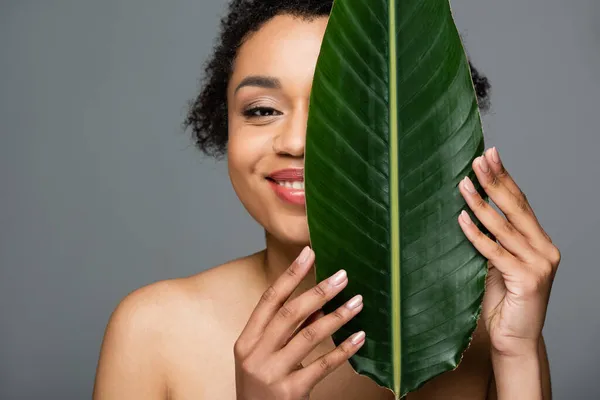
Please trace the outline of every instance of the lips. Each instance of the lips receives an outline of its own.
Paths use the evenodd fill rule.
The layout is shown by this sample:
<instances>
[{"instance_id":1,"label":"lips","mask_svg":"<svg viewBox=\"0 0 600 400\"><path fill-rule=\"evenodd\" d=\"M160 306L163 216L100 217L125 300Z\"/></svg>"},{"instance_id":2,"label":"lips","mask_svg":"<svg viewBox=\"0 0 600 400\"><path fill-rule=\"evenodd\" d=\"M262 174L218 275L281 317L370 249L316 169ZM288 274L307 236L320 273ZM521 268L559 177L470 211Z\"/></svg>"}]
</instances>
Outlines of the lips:
<instances>
[{"instance_id":1,"label":"lips","mask_svg":"<svg viewBox=\"0 0 600 400\"><path fill-rule=\"evenodd\" d=\"M297 181L302 182L304 181L304 170L300 168L288 169L283 169L272 173L267 177L275 181L288 181L293 182Z\"/></svg>"},{"instance_id":2,"label":"lips","mask_svg":"<svg viewBox=\"0 0 600 400\"><path fill-rule=\"evenodd\" d=\"M304 173L303 169L283 169L274 172L267 176L267 179L272 189L279 198L285 202L296 205L305 205L304 182Z\"/></svg>"}]
</instances>

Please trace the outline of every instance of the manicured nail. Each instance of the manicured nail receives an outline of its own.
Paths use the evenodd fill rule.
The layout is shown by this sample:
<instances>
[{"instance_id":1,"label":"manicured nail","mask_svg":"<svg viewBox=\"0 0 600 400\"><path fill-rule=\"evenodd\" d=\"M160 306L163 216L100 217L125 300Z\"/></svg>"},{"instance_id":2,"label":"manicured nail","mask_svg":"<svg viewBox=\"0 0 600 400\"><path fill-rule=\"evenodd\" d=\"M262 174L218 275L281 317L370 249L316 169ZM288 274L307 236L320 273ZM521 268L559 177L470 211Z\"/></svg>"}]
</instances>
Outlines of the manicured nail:
<instances>
[{"instance_id":1,"label":"manicured nail","mask_svg":"<svg viewBox=\"0 0 600 400\"><path fill-rule=\"evenodd\" d=\"M304 264L308 260L311 250L308 246L306 246L299 255L297 260L299 264Z\"/></svg>"},{"instance_id":2,"label":"manicured nail","mask_svg":"<svg viewBox=\"0 0 600 400\"><path fill-rule=\"evenodd\" d=\"M345 270L341 270L336 273L336 274L329 278L329 283L334 286L336 286L340 284L344 281L346 280L347 275Z\"/></svg>"},{"instance_id":3,"label":"manicured nail","mask_svg":"<svg viewBox=\"0 0 600 400\"><path fill-rule=\"evenodd\" d=\"M496 147L494 146L492 151L491 154L493 162L500 164L500 160L498 151Z\"/></svg>"},{"instance_id":4,"label":"manicured nail","mask_svg":"<svg viewBox=\"0 0 600 400\"><path fill-rule=\"evenodd\" d=\"M360 295L356 295L350 300L346 303L346 307L350 309L354 309L358 307L362 302L362 296Z\"/></svg>"},{"instance_id":5,"label":"manicured nail","mask_svg":"<svg viewBox=\"0 0 600 400\"><path fill-rule=\"evenodd\" d=\"M479 166L481 170L485 173L488 173L489 171L489 166L484 155L479 158Z\"/></svg>"},{"instance_id":6,"label":"manicured nail","mask_svg":"<svg viewBox=\"0 0 600 400\"><path fill-rule=\"evenodd\" d=\"M463 180L463 185L464 187L469 193L474 194L476 193L475 187L469 177L465 177Z\"/></svg>"},{"instance_id":7,"label":"manicured nail","mask_svg":"<svg viewBox=\"0 0 600 400\"><path fill-rule=\"evenodd\" d=\"M363 331L362 331L355 333L351 338L351 343L355 345L358 344L363 341L365 337L365 332Z\"/></svg>"},{"instance_id":8,"label":"manicured nail","mask_svg":"<svg viewBox=\"0 0 600 400\"><path fill-rule=\"evenodd\" d=\"M469 225L473 224L468 214L464 209L460 214L463 221L464 222Z\"/></svg>"}]
</instances>

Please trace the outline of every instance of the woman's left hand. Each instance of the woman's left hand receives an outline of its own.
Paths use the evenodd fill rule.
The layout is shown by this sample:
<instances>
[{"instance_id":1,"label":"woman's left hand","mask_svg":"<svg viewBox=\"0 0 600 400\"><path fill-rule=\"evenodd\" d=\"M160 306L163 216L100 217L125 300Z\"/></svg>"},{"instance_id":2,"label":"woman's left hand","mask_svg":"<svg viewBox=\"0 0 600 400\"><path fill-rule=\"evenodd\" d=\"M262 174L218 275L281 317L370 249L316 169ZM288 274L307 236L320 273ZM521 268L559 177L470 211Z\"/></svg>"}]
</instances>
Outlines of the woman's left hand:
<instances>
[{"instance_id":1,"label":"woman's left hand","mask_svg":"<svg viewBox=\"0 0 600 400\"><path fill-rule=\"evenodd\" d=\"M482 316L490 336L492 351L502 355L515 356L530 354L537 351L544 323L552 282L561 258L560 252L540 225L525 196L505 169L495 147L486 151L483 156L476 158L473 163L473 168L481 185L490 198L507 217L502 216L476 192L471 181L466 176L459 185L460 191L476 217L496 238L497 242L484 235L471 220L467 212L463 211L458 219L463 232L481 254L488 259L489 269L483 303Z\"/></svg>"}]
</instances>

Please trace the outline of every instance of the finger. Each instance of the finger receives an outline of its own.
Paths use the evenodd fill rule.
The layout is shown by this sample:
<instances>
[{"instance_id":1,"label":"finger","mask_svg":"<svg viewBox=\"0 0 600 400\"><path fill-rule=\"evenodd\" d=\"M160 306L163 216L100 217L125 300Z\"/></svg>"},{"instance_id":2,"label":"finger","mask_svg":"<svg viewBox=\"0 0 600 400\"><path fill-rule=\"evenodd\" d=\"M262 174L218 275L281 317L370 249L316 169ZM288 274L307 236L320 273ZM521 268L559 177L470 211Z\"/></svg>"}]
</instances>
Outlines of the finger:
<instances>
[{"instance_id":1,"label":"finger","mask_svg":"<svg viewBox=\"0 0 600 400\"><path fill-rule=\"evenodd\" d=\"M458 218L460 226L468 239L481 254L485 257L501 272L508 275L518 273L521 267L521 263L499 243L493 241L481 232L477 226L473 223L467 212L463 210Z\"/></svg>"},{"instance_id":2,"label":"finger","mask_svg":"<svg viewBox=\"0 0 600 400\"><path fill-rule=\"evenodd\" d=\"M346 340L335 349L319 358L301 370L294 372L289 376L293 386L297 387L301 390L307 388L312 388L324 378L340 366L356 353L365 343L365 335L364 330L356 333Z\"/></svg>"},{"instance_id":3,"label":"finger","mask_svg":"<svg viewBox=\"0 0 600 400\"><path fill-rule=\"evenodd\" d=\"M256 342L264 331L266 327L273 317L293 292L309 271L314 261L314 253L309 247L305 247L298 257L292 264L263 294L257 305L250 316L246 325L239 337L238 341L245 342L250 346Z\"/></svg>"},{"instance_id":4,"label":"finger","mask_svg":"<svg viewBox=\"0 0 600 400\"><path fill-rule=\"evenodd\" d=\"M286 340L293 332L298 325L312 313L319 309L341 291L348 283L347 275L345 270L340 270L335 274L282 306L265 329L260 345L261 349L267 352L271 352L282 348Z\"/></svg>"},{"instance_id":5,"label":"finger","mask_svg":"<svg viewBox=\"0 0 600 400\"><path fill-rule=\"evenodd\" d=\"M307 326L308 326L317 321L321 318L325 316L325 313L320 309L311 314L305 321L300 324L300 325L288 339L286 342L286 345L292 340L295 335Z\"/></svg>"},{"instance_id":6,"label":"finger","mask_svg":"<svg viewBox=\"0 0 600 400\"><path fill-rule=\"evenodd\" d=\"M496 147L492 147L484 152L485 157L491 170L513 195L518 196L525 196L521 190L510 175L506 170L500 158Z\"/></svg>"},{"instance_id":7,"label":"finger","mask_svg":"<svg viewBox=\"0 0 600 400\"><path fill-rule=\"evenodd\" d=\"M295 333L299 331L305 327L317 321L323 317L325 316L325 314L322 309L318 309L318 310L314 312L297 328ZM293 333L292 338L294 335Z\"/></svg>"},{"instance_id":8,"label":"finger","mask_svg":"<svg viewBox=\"0 0 600 400\"><path fill-rule=\"evenodd\" d=\"M525 195L515 182L504 166L497 149L494 147L486 152L486 157L491 169L502 183L512 192L516 199L515 202L519 205L518 209L527 209L533 221L527 226L520 228L523 232L524 236L527 237L531 244L540 254L545 255L548 260L556 267L560 261L561 257L560 251L553 243L551 238L542 227Z\"/></svg>"},{"instance_id":9,"label":"finger","mask_svg":"<svg viewBox=\"0 0 600 400\"><path fill-rule=\"evenodd\" d=\"M485 151L485 158L490 169L490 173L509 191L512 196L506 196L506 200L501 204L493 198L493 200L512 223L532 244L534 248L541 250L549 243L553 243L551 239L541 226L534 212L525 195L505 168L500 158L496 146Z\"/></svg>"},{"instance_id":10,"label":"finger","mask_svg":"<svg viewBox=\"0 0 600 400\"><path fill-rule=\"evenodd\" d=\"M505 248L518 258L525 261L532 261L537 255L535 251L521 233L516 230L512 223L502 216L483 199L475 189L471 180L466 176L459 185L461 193L479 221L490 231Z\"/></svg>"},{"instance_id":11,"label":"finger","mask_svg":"<svg viewBox=\"0 0 600 400\"><path fill-rule=\"evenodd\" d=\"M360 312L363 307L363 300L361 295L357 295L333 312L323 317L317 321L305 327L296 334L283 349L279 351L276 357L280 358L284 362L293 365L302 360L322 341L330 336Z\"/></svg>"}]
</instances>

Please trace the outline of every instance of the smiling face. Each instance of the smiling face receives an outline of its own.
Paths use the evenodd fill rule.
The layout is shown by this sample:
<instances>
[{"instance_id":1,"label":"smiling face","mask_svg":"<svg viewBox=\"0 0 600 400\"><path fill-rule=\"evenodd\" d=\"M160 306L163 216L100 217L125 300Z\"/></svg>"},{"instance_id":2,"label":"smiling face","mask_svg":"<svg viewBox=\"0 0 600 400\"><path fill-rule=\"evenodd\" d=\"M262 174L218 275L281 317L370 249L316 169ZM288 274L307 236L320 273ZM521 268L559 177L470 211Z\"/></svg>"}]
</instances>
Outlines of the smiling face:
<instances>
[{"instance_id":1,"label":"smiling face","mask_svg":"<svg viewBox=\"0 0 600 400\"><path fill-rule=\"evenodd\" d=\"M316 63L327 22L327 17L318 17L310 20L286 15L278 15L265 23L261 28L250 36L239 49L228 88L228 169L234 190L249 213L272 235L282 242L299 245L308 244L308 230L304 199L303 166L309 99Z\"/></svg>"}]
</instances>

